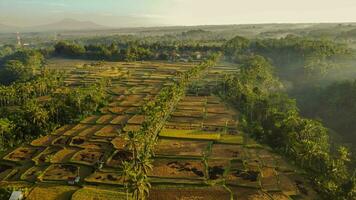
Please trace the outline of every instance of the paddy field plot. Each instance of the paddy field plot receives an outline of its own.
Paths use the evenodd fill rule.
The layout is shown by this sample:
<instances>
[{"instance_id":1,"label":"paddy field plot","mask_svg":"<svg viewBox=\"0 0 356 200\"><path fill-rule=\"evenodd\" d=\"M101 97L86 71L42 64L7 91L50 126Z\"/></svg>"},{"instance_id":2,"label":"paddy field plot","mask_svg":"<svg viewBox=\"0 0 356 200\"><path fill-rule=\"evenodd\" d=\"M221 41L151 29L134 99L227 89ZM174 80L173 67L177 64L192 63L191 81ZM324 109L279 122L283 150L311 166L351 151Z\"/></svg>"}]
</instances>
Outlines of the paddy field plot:
<instances>
[{"instance_id":1,"label":"paddy field plot","mask_svg":"<svg viewBox=\"0 0 356 200\"><path fill-rule=\"evenodd\" d=\"M42 184L35 187L34 188L26 199L31 200L45 199L48 200L66 200L70 199L72 195L75 191L79 189L79 187L74 186L58 185L46 184Z\"/></svg>"},{"instance_id":2,"label":"paddy field plot","mask_svg":"<svg viewBox=\"0 0 356 200\"><path fill-rule=\"evenodd\" d=\"M116 189L110 188L112 189L96 187L92 186L88 186L78 190L72 195L71 199L74 200L127 200L127 195L125 192L121 192Z\"/></svg>"},{"instance_id":3,"label":"paddy field plot","mask_svg":"<svg viewBox=\"0 0 356 200\"><path fill-rule=\"evenodd\" d=\"M103 62L99 68L94 61L59 59L49 61L49 67L62 69L67 72L64 77L68 87L74 87L96 82L103 78L109 78L112 84L106 88L110 101L96 113L83 119L78 123L65 125L47 135L34 140L28 144L15 148L4 155L0 161L0 181L9 185L23 183L30 186L31 190L27 199L40 199L44 196L48 199L93 199L126 199L122 174L122 162L132 159L132 154L127 148L127 132L139 130L145 118L140 111L143 105L154 98L164 86L171 85L179 73L189 70L193 64L159 62L139 62L135 63ZM217 68L210 70L199 85L207 85L193 94L189 89L186 96L180 100L158 135L157 143L154 148L153 170L148 173L151 186L149 200L180 199L230 199L264 199L273 200L297 197L304 200L309 195L313 196L313 191L302 175L283 158L249 137L238 129L238 113L225 104L219 97L210 94L210 90L219 78L223 78L224 74L234 70L226 66L217 66ZM80 175L80 180L77 186L68 186L68 178Z\"/></svg>"}]
</instances>

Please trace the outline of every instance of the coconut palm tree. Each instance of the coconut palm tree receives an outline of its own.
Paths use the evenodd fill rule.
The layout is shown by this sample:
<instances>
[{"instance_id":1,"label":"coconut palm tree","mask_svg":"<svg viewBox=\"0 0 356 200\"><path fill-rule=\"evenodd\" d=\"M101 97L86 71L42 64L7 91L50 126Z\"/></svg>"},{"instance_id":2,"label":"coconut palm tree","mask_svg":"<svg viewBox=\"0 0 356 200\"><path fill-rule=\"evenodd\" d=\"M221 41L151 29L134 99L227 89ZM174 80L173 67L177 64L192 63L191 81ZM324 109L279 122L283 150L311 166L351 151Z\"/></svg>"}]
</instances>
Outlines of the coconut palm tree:
<instances>
[{"instance_id":1,"label":"coconut palm tree","mask_svg":"<svg viewBox=\"0 0 356 200\"><path fill-rule=\"evenodd\" d=\"M5 118L0 118L0 139L1 137L0 142L1 140L0 148L3 149L4 149L5 144L9 141L6 141L6 139L9 133L10 135L11 133L11 132L14 128L14 124L13 126L12 122Z\"/></svg>"}]
</instances>

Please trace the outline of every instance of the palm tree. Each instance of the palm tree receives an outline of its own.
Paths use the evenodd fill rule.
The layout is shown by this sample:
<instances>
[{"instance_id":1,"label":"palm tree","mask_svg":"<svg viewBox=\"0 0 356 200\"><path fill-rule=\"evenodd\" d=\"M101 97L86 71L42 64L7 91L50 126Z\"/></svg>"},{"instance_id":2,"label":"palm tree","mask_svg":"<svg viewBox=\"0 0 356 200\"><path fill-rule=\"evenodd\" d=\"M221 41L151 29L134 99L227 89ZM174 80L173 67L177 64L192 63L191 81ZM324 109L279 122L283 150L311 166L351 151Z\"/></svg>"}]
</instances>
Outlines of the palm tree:
<instances>
[{"instance_id":1,"label":"palm tree","mask_svg":"<svg viewBox=\"0 0 356 200\"><path fill-rule=\"evenodd\" d=\"M146 174L137 166L132 162L124 162L123 165L123 170L124 184L126 189L127 197L128 200L128 194L131 193L132 198L136 200L145 200L148 196L149 192L149 188L151 187L150 183L148 182L148 178Z\"/></svg>"},{"instance_id":2,"label":"palm tree","mask_svg":"<svg viewBox=\"0 0 356 200\"><path fill-rule=\"evenodd\" d=\"M138 152L139 166L146 175L153 167L152 164L151 155L152 147L150 143L149 143L151 140L144 144L144 148L142 148L142 150Z\"/></svg>"},{"instance_id":3,"label":"palm tree","mask_svg":"<svg viewBox=\"0 0 356 200\"><path fill-rule=\"evenodd\" d=\"M0 148L4 149L5 144L7 141L6 142L7 134L8 134L13 130L14 126L8 119L0 118L0 135L1 141Z\"/></svg>"},{"instance_id":4,"label":"palm tree","mask_svg":"<svg viewBox=\"0 0 356 200\"><path fill-rule=\"evenodd\" d=\"M136 162L137 156L138 147L137 146L140 141L138 140L137 133L132 131L131 131L126 135L125 139L127 143L126 145L126 149L127 147L132 153L132 157L134 161L135 162Z\"/></svg>"},{"instance_id":5,"label":"palm tree","mask_svg":"<svg viewBox=\"0 0 356 200\"><path fill-rule=\"evenodd\" d=\"M129 183L130 177L131 179L131 174L133 173L132 170L131 163L127 161L124 161L122 164L123 174L122 174L124 182L124 186L126 189L127 200L128 198L129 200L128 194L129 196L129 191L132 191L133 189Z\"/></svg>"},{"instance_id":6,"label":"palm tree","mask_svg":"<svg viewBox=\"0 0 356 200\"><path fill-rule=\"evenodd\" d=\"M143 200L147 199L147 198L149 194L149 189L151 188L151 184L148 182L148 178L146 174L141 171L137 174L136 179L137 180L136 182L135 189L133 193L133 198L137 200Z\"/></svg>"}]
</instances>

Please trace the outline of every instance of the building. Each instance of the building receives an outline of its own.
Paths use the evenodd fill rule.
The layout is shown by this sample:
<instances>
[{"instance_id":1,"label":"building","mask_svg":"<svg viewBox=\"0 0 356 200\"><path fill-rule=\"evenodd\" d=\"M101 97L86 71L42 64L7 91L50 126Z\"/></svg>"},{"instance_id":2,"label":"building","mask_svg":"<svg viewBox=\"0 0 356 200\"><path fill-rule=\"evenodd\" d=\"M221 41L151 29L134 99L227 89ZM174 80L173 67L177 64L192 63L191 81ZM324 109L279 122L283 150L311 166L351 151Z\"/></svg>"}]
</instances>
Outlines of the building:
<instances>
[{"instance_id":1,"label":"building","mask_svg":"<svg viewBox=\"0 0 356 200\"><path fill-rule=\"evenodd\" d=\"M21 192L23 191L13 191L9 199L10 200L22 200L24 197L23 193Z\"/></svg>"},{"instance_id":2,"label":"building","mask_svg":"<svg viewBox=\"0 0 356 200\"><path fill-rule=\"evenodd\" d=\"M194 55L195 59L200 60L202 58L202 54L201 53L197 51L198 52L194 52Z\"/></svg>"},{"instance_id":3,"label":"building","mask_svg":"<svg viewBox=\"0 0 356 200\"><path fill-rule=\"evenodd\" d=\"M80 180L80 176L75 176L77 177L68 177L67 181L69 185L73 185L78 184Z\"/></svg>"}]
</instances>

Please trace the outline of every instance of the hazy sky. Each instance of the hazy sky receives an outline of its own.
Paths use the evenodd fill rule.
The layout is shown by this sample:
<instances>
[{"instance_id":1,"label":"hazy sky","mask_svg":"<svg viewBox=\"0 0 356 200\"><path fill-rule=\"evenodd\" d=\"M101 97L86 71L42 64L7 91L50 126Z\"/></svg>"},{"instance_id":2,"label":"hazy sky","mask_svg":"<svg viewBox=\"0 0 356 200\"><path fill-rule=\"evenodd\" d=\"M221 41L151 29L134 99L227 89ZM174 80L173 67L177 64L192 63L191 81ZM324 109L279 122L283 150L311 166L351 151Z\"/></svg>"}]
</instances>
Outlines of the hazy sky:
<instances>
[{"instance_id":1,"label":"hazy sky","mask_svg":"<svg viewBox=\"0 0 356 200\"><path fill-rule=\"evenodd\" d=\"M27 26L50 23L62 20L64 18L70 18L91 21L108 26L140 26L163 25L185 25L208 24L230 24L288 22L356 22L356 0L0 0L0 23L10 25Z\"/></svg>"}]
</instances>

